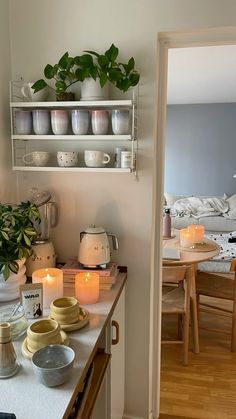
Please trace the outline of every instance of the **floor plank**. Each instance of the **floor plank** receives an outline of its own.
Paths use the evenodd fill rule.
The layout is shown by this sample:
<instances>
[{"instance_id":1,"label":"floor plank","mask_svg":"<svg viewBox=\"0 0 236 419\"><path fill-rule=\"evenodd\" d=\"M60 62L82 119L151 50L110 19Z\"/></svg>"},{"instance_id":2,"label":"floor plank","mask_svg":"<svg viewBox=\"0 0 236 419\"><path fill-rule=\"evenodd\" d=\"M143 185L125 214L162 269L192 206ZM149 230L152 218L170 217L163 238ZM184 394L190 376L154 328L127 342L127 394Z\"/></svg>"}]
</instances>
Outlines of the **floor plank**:
<instances>
[{"instance_id":1,"label":"floor plank","mask_svg":"<svg viewBox=\"0 0 236 419\"><path fill-rule=\"evenodd\" d=\"M223 318L213 315L201 313L200 325L206 327L223 328L228 334L200 330L200 352L199 356L189 351L189 366L182 366L182 346L173 344L169 345L162 345L161 386L161 413L168 415L170 419L174 419L177 417L188 419L236 419L236 353L230 352L230 334L231 320L227 318ZM176 322L168 316L163 322L166 337L172 335L176 328Z\"/></svg>"}]
</instances>

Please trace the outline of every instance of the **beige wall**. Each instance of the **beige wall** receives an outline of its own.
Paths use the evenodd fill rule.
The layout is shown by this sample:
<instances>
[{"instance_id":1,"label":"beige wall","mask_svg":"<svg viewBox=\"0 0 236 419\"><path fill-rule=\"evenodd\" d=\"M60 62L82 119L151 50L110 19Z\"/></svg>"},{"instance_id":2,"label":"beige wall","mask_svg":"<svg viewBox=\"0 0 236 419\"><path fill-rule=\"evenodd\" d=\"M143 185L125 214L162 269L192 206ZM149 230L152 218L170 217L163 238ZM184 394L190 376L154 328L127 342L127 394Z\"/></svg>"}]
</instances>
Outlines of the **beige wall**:
<instances>
[{"instance_id":1,"label":"beige wall","mask_svg":"<svg viewBox=\"0 0 236 419\"><path fill-rule=\"evenodd\" d=\"M0 78L0 202L13 202L15 194L15 178L11 170L11 159L10 155L11 151L10 133L9 110L9 81L11 80L10 59L9 18L8 3L9 2L2 0L0 2Z\"/></svg>"},{"instance_id":2,"label":"beige wall","mask_svg":"<svg viewBox=\"0 0 236 419\"><path fill-rule=\"evenodd\" d=\"M28 189L34 185L51 190L60 206L60 224L54 232L53 238L60 260L64 260L69 256L77 253L79 231L92 223L100 224L110 231L116 233L120 240L119 262L128 265L129 273L126 296L126 343L125 410L127 418L148 417L148 362L149 294L150 278L149 273L151 229L152 147L154 122L155 86L155 49L157 32L202 27L232 25L236 24L236 2L232 0L138 0L99 0L49 0L10 0L12 69L14 79L22 76L30 82L41 76L42 70L46 63L56 62L60 55L67 50L72 54L80 53L85 49L104 50L113 42L118 45L123 59L134 56L141 75L139 94L139 179L137 183L131 175L81 173L71 174L58 173L18 174L19 188L19 198L23 197Z\"/></svg>"}]
</instances>

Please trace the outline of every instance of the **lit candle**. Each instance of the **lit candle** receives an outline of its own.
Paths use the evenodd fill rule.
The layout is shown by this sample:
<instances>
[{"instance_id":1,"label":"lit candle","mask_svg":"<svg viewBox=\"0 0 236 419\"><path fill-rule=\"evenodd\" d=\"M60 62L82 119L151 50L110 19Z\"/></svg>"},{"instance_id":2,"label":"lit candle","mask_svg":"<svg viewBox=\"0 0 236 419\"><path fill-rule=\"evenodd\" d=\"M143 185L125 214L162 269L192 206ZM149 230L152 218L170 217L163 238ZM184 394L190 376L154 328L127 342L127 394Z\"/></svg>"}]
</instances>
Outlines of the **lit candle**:
<instances>
[{"instance_id":1,"label":"lit candle","mask_svg":"<svg viewBox=\"0 0 236 419\"><path fill-rule=\"evenodd\" d=\"M189 231L194 235L194 242L197 243L203 243L204 241L205 227L202 225L195 225L193 224L188 226Z\"/></svg>"},{"instance_id":2,"label":"lit candle","mask_svg":"<svg viewBox=\"0 0 236 419\"><path fill-rule=\"evenodd\" d=\"M43 283L43 308L49 308L52 301L63 296L63 274L62 270L55 268L48 268L44 269L40 269L33 272L32 277L32 283Z\"/></svg>"},{"instance_id":3,"label":"lit candle","mask_svg":"<svg viewBox=\"0 0 236 419\"><path fill-rule=\"evenodd\" d=\"M85 272L80 272L82 273L78 273L75 277L75 291L76 297L81 304L93 304L97 302L99 298L99 276L97 273L93 272L89 273Z\"/></svg>"},{"instance_id":4,"label":"lit candle","mask_svg":"<svg viewBox=\"0 0 236 419\"><path fill-rule=\"evenodd\" d=\"M188 228L183 228L185 229L180 229L180 246L183 247L189 248L193 246L195 242L194 236L194 232L189 230Z\"/></svg>"}]
</instances>

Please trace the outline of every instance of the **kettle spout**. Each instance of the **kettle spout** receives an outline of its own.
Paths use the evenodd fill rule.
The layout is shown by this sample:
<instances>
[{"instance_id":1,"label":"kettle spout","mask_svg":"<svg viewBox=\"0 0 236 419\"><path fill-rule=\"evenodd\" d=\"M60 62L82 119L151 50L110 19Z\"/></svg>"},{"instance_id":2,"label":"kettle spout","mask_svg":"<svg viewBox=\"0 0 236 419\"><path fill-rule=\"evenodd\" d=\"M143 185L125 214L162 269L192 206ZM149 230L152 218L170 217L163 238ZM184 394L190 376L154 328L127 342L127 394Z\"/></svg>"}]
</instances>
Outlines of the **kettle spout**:
<instances>
[{"instance_id":1,"label":"kettle spout","mask_svg":"<svg viewBox=\"0 0 236 419\"><path fill-rule=\"evenodd\" d=\"M119 246L118 248L118 241L116 235L112 233L107 233L107 237L108 236L112 238L112 242L113 248L114 250L118 250Z\"/></svg>"}]
</instances>

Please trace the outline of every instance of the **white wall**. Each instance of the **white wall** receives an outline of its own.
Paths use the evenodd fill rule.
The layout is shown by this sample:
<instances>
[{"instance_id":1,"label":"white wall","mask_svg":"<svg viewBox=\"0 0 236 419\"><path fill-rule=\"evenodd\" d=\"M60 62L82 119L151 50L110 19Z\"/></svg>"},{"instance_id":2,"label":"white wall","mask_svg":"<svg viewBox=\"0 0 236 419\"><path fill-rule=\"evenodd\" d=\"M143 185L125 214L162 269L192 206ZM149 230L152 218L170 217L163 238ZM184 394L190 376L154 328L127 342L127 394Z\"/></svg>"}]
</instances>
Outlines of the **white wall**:
<instances>
[{"instance_id":1,"label":"white wall","mask_svg":"<svg viewBox=\"0 0 236 419\"><path fill-rule=\"evenodd\" d=\"M59 203L61 211L60 223L53 236L60 261L77 252L79 231L94 221L117 234L120 240L119 262L128 265L129 273L126 296L126 335L125 410L127 418L148 417L147 409L148 401L148 360L149 296L150 277L149 273L151 226L151 180L155 93L155 49L157 32L210 26L236 25L236 2L232 0L141 0L99 0L69 0L10 0L11 12L12 69L14 78L22 76L29 81L39 78L46 63L56 62L60 55L67 50L72 54L80 53L85 49L104 50L113 42L119 46L124 60L132 55L136 58L137 68L141 71L139 122L139 146L140 150L139 169L140 182L135 182L131 175L79 174L19 174L19 197L23 196L28 188L34 185L50 189Z\"/></svg>"},{"instance_id":2,"label":"white wall","mask_svg":"<svg viewBox=\"0 0 236 419\"><path fill-rule=\"evenodd\" d=\"M15 194L15 182L13 174L12 176L11 166L10 147L11 149L10 136L9 105L9 82L11 78L10 63L10 50L9 27L9 18L8 1L0 0L0 54L1 58L0 63L0 183L0 202L13 202Z\"/></svg>"}]
</instances>

